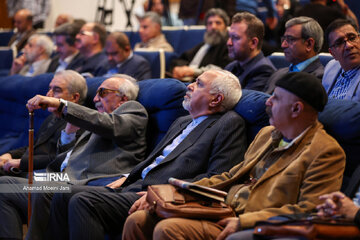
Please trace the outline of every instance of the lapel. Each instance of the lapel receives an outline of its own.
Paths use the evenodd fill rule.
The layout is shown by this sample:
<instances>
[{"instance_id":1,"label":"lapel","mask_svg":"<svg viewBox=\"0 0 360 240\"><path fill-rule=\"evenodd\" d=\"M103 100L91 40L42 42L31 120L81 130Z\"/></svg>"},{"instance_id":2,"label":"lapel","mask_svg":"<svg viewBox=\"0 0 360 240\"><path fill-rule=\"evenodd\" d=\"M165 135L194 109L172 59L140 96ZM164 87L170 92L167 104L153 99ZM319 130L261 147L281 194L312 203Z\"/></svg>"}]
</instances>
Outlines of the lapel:
<instances>
[{"instance_id":1,"label":"lapel","mask_svg":"<svg viewBox=\"0 0 360 240\"><path fill-rule=\"evenodd\" d=\"M73 149L73 153L74 153L77 147L81 146L81 143L85 141L88 142L89 139L91 135L91 132L90 131L86 131L82 134L81 135L75 144Z\"/></svg>"},{"instance_id":2,"label":"lapel","mask_svg":"<svg viewBox=\"0 0 360 240\"><path fill-rule=\"evenodd\" d=\"M322 67L322 65L319 59L317 59L311 63L303 69L303 72L311 73L317 70L317 67L318 69L321 65Z\"/></svg>"},{"instance_id":3,"label":"lapel","mask_svg":"<svg viewBox=\"0 0 360 240\"><path fill-rule=\"evenodd\" d=\"M51 122L53 122L53 124L50 128L46 128L41 132L46 132L42 134L41 134L35 144L34 147L44 143L46 141L60 128L62 128L64 127L66 122L64 120L60 119L58 119L52 114L45 120L48 122L44 123L46 122L43 123L47 125Z\"/></svg>"},{"instance_id":4,"label":"lapel","mask_svg":"<svg viewBox=\"0 0 360 240\"><path fill-rule=\"evenodd\" d=\"M310 144L312 138L315 133L320 126L321 126L319 122L316 122L301 139L297 140L300 142L295 143L295 144L285 151L275 163L268 169L254 186L254 188L258 185L267 180L271 178L275 175L280 172L284 169L290 164L292 163L292 161L306 149L306 145Z\"/></svg>"},{"instance_id":5,"label":"lapel","mask_svg":"<svg viewBox=\"0 0 360 240\"><path fill-rule=\"evenodd\" d=\"M328 87L326 90L328 95L332 89L338 77L341 70L341 66L337 63L337 66L336 64L334 65L328 70L330 72L327 75L328 78L330 79Z\"/></svg>"},{"instance_id":6,"label":"lapel","mask_svg":"<svg viewBox=\"0 0 360 240\"><path fill-rule=\"evenodd\" d=\"M218 119L222 116L218 114L214 114L209 116L187 135L183 141L162 161L159 165L163 164L167 162L171 161L177 157L183 152L190 147L195 144L198 138L203 134L206 129L211 127L216 121ZM177 134L173 136L172 140L179 135L184 128L189 124L187 123L188 124L183 124L181 127L181 131L177 131L179 132Z\"/></svg>"},{"instance_id":7,"label":"lapel","mask_svg":"<svg viewBox=\"0 0 360 240\"><path fill-rule=\"evenodd\" d=\"M346 94L345 99L352 99L352 97L356 95L356 92L359 87L359 85L360 81L358 80L360 77L360 69L359 69L354 77L353 82L353 84L349 86L349 88Z\"/></svg>"}]
</instances>

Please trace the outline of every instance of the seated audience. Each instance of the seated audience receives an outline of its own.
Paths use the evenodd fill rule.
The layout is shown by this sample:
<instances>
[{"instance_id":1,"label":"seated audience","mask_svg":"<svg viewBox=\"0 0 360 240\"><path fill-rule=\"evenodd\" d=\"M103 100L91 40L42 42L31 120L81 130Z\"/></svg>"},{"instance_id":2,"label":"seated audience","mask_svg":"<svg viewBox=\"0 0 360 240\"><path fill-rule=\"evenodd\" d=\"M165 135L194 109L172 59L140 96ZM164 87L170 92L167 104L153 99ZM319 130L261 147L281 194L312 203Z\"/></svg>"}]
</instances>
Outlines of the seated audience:
<instances>
[{"instance_id":1,"label":"seated audience","mask_svg":"<svg viewBox=\"0 0 360 240\"><path fill-rule=\"evenodd\" d=\"M31 12L29 10L25 9L20 9L22 10L17 11L15 15L14 16L14 21L15 33L10 39L8 46L12 46L16 47L18 53L19 52L20 52L26 44L30 36L36 32L33 28L33 16Z\"/></svg>"},{"instance_id":2,"label":"seated audience","mask_svg":"<svg viewBox=\"0 0 360 240\"><path fill-rule=\"evenodd\" d=\"M149 62L141 56L133 53L131 49L130 43L128 38L125 33L117 32L113 32L107 37L105 45L105 52L107 56L108 60L108 64L101 69L98 74L100 76L104 76L109 77L114 74L120 73L121 74L126 74L138 80L151 79L151 70Z\"/></svg>"},{"instance_id":3,"label":"seated audience","mask_svg":"<svg viewBox=\"0 0 360 240\"><path fill-rule=\"evenodd\" d=\"M241 96L241 87L236 77L227 71L221 70L209 70L200 75L195 83L188 85L188 90L183 102L184 107L191 115L180 118L174 122L164 137L151 153L145 161L137 165L130 173L127 178L123 177L111 184L106 188L90 189L79 186L73 187L71 194L55 194L51 206L48 234L47 238L56 239L67 239L70 233L70 239L103 239L105 233L117 234L121 233L123 224L128 215L128 211L133 203L140 198L141 191L146 191L148 185L167 183L169 176L193 181L219 173L242 161L246 146L245 127L245 122L239 115L231 110L239 100ZM94 212L91 206L96 206L98 211ZM84 206L81 198L86 201Z\"/></svg>"},{"instance_id":4,"label":"seated audience","mask_svg":"<svg viewBox=\"0 0 360 240\"><path fill-rule=\"evenodd\" d=\"M238 77L243 89L249 89L263 91L268 79L276 69L268 58L265 57L261 50L264 36L264 24L254 15L250 13L245 12L241 13L237 13L232 19L232 23L229 32L229 37L227 44L230 58L236 59L224 68Z\"/></svg>"},{"instance_id":5,"label":"seated audience","mask_svg":"<svg viewBox=\"0 0 360 240\"><path fill-rule=\"evenodd\" d=\"M63 24L68 23L73 23L74 20L72 16L68 14L59 14L56 19L55 22L55 26L54 24L55 28L56 28Z\"/></svg>"},{"instance_id":6,"label":"seated audience","mask_svg":"<svg viewBox=\"0 0 360 240\"><path fill-rule=\"evenodd\" d=\"M324 87L330 98L339 99L345 99L357 101L360 101L360 89L359 85L360 81L360 39L357 27L350 20L343 20L339 19L330 24L326 31L326 37L329 44L329 51L334 58L326 65L322 82Z\"/></svg>"},{"instance_id":7,"label":"seated audience","mask_svg":"<svg viewBox=\"0 0 360 240\"><path fill-rule=\"evenodd\" d=\"M229 24L229 16L221 9L214 8L209 10L208 10L205 16L206 31L204 37L204 41L190 50L184 52L179 58L175 59L171 62L171 69L172 77L185 81L191 81L207 70L213 68L223 68L232 61L231 60L228 55L228 50L226 45L226 41L228 37L227 28Z\"/></svg>"},{"instance_id":8,"label":"seated audience","mask_svg":"<svg viewBox=\"0 0 360 240\"><path fill-rule=\"evenodd\" d=\"M89 73L94 76L98 75L98 73L102 67L107 65L107 58L103 50L103 49L107 35L106 30L104 26L98 23L86 23L81 27L80 31L76 36L75 46L80 52L82 59L74 70L80 73Z\"/></svg>"},{"instance_id":9,"label":"seated audience","mask_svg":"<svg viewBox=\"0 0 360 240\"><path fill-rule=\"evenodd\" d=\"M323 32L321 27L314 19L307 17L296 17L298 18L293 18L287 21L285 25L286 30L283 37L281 39L281 46L284 51L285 59L292 64L288 67L282 68L272 74L268 81L267 85L264 90L271 95L274 90L276 81L289 72L307 72L317 77L321 81L324 71L324 67L319 59L318 53L320 52L323 42Z\"/></svg>"},{"instance_id":10,"label":"seated audience","mask_svg":"<svg viewBox=\"0 0 360 240\"><path fill-rule=\"evenodd\" d=\"M59 172L66 173L72 184L88 184L90 180L93 185L99 184L104 185L104 179L96 180L103 177L116 176L124 173L128 173L135 165L144 160L146 145L145 135L148 117L145 108L139 103L135 101L139 89L134 79L125 75L119 75L105 80L98 89L94 100L97 111L62 99L37 95L28 101L27 105L30 110L40 109L40 105L45 105L57 115L61 115L67 124L58 142L59 147L76 141L73 148L65 152L59 152L54 160L47 165L47 172ZM22 239L22 224L26 222L27 192L16 194L0 194L0 238L17 239ZM53 193L33 194L33 199L44 197L45 201L41 204L33 204L33 219L39 219L45 223L38 226L32 219L28 231L33 237L40 238L42 229L46 227L48 216L49 207ZM14 177L0 177L0 184L7 184L16 188L13 184L24 184L28 180ZM76 140L74 135L80 127L86 131Z\"/></svg>"},{"instance_id":11,"label":"seated audience","mask_svg":"<svg viewBox=\"0 0 360 240\"><path fill-rule=\"evenodd\" d=\"M82 66L79 64L82 63L82 57L75 45L75 40L76 42L75 36L79 33L81 26L75 24L67 23L56 28L53 33L53 37L55 41L57 55L53 57L49 66L46 72L56 72L61 71L67 69L75 69Z\"/></svg>"},{"instance_id":12,"label":"seated audience","mask_svg":"<svg viewBox=\"0 0 360 240\"><path fill-rule=\"evenodd\" d=\"M172 52L174 51L173 47L169 44L164 35L161 31L161 18L157 13L153 12L146 12L140 20L140 26L139 31L141 42L135 44L134 50L139 51L146 49L147 50L155 51L161 49L165 51Z\"/></svg>"},{"instance_id":13,"label":"seated audience","mask_svg":"<svg viewBox=\"0 0 360 240\"><path fill-rule=\"evenodd\" d=\"M24 49L24 54L18 57L13 61L12 66L10 70L10 75L18 74L26 76L33 76L45 73L50 65L51 61L50 57L53 51L54 45L51 39L47 35L39 34L34 34L29 38L27 43Z\"/></svg>"},{"instance_id":14,"label":"seated audience","mask_svg":"<svg viewBox=\"0 0 360 240\"><path fill-rule=\"evenodd\" d=\"M169 6L169 1L163 0L148 0L147 3L147 9L149 9L149 10L157 13L161 16L161 20L162 26L180 26L184 25L182 20L178 18L178 15L171 12Z\"/></svg>"},{"instance_id":15,"label":"seated audience","mask_svg":"<svg viewBox=\"0 0 360 240\"><path fill-rule=\"evenodd\" d=\"M34 169L44 169L48 163L55 159L57 151L57 142L61 134L61 132L65 127L66 123L63 119L58 117L54 114L52 114L45 119L37 133L37 136L34 142L33 157ZM87 92L86 80L77 73L73 71L62 71L55 74L49 85L49 90L45 96L62 99L76 103L82 104L85 100ZM28 172L28 159L29 155L28 148L29 147L25 146L20 148L14 149L0 156L0 166L2 169L0 175L11 173L12 168L17 168L22 172L17 174L22 176ZM67 145L66 149L71 145Z\"/></svg>"},{"instance_id":16,"label":"seated audience","mask_svg":"<svg viewBox=\"0 0 360 240\"><path fill-rule=\"evenodd\" d=\"M318 196L340 189L345 162L345 153L335 139L326 133L321 123L317 120L318 112L323 110L327 102L327 96L320 82L313 75L302 73L289 73L277 81L274 93L266 102L271 125L262 129L255 138L245 154L244 161L234 167L228 172L202 179L195 183L223 190L228 191L226 202L233 208L237 216L223 219L217 222L204 220L195 220L179 218L160 219L147 211L138 211L129 216L124 226L123 239L146 239L150 236L157 240L168 239L224 239L231 234L235 233L230 239L252 239L247 236L242 236L243 232L235 232L253 227L257 221L265 220L272 216L309 212L314 209L319 202ZM134 210L140 205L139 209L148 208L143 196L138 202L134 204ZM86 206L86 202L82 206L78 205L79 208ZM90 215L87 219L93 219ZM252 230L246 233L252 234Z\"/></svg>"}]
</instances>

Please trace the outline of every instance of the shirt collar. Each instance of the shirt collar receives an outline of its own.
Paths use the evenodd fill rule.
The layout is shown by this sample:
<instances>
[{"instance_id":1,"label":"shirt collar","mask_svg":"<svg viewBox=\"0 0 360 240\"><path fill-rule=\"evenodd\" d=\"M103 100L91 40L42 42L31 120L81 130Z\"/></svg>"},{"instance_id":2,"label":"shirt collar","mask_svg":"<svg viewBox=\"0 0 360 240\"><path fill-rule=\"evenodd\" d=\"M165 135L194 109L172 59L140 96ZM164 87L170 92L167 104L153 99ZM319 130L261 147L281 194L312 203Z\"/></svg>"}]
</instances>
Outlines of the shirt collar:
<instances>
[{"instance_id":1,"label":"shirt collar","mask_svg":"<svg viewBox=\"0 0 360 240\"><path fill-rule=\"evenodd\" d=\"M302 138L309 130L312 126L311 124L309 127L308 127L301 133L296 137L288 144L284 146L279 146L279 143L283 137L283 136L279 131L275 129L271 134L272 139L272 143L275 149L275 151L281 151L289 149L291 147L300 141Z\"/></svg>"},{"instance_id":2,"label":"shirt collar","mask_svg":"<svg viewBox=\"0 0 360 240\"><path fill-rule=\"evenodd\" d=\"M319 58L319 56L317 55L314 56L302 62L295 65L293 64L291 64L289 68L297 69L295 70L299 72L300 72L304 70L306 67Z\"/></svg>"}]
</instances>

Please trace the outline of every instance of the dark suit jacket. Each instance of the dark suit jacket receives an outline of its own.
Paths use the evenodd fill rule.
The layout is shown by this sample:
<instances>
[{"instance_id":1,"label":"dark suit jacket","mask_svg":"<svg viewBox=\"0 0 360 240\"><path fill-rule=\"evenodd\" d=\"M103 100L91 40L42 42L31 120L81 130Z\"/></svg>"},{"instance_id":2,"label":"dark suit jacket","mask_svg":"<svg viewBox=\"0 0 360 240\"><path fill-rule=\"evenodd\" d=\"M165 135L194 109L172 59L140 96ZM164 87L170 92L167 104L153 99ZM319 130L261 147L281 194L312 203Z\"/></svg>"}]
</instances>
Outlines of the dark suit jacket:
<instances>
[{"instance_id":1,"label":"dark suit jacket","mask_svg":"<svg viewBox=\"0 0 360 240\"><path fill-rule=\"evenodd\" d=\"M97 76L102 67L106 66L108 63L107 57L103 51L98 53L87 59L86 60L83 56L73 63L76 66L70 66L72 70L74 70L80 73L90 73L94 76Z\"/></svg>"},{"instance_id":2,"label":"dark suit jacket","mask_svg":"<svg viewBox=\"0 0 360 240\"><path fill-rule=\"evenodd\" d=\"M80 64L83 60L82 58L83 58L79 52L78 54L74 56L74 57L68 65L66 69L69 70L74 70L77 68L81 67ZM47 70L48 73L53 72L55 72L57 68L59 65L59 57L57 54L56 56L52 58L51 62Z\"/></svg>"},{"instance_id":3,"label":"dark suit jacket","mask_svg":"<svg viewBox=\"0 0 360 240\"><path fill-rule=\"evenodd\" d=\"M242 66L241 67L239 61L235 60L226 66L225 69L231 72L238 77L242 88L244 89L248 89L260 91L264 91L263 90L269 78L276 70L275 66L272 63L268 58L264 57L264 55L261 51L260 53Z\"/></svg>"},{"instance_id":4,"label":"dark suit jacket","mask_svg":"<svg viewBox=\"0 0 360 240\"><path fill-rule=\"evenodd\" d=\"M173 141L186 127L193 119L189 116L181 117L175 121L169 129L167 133L161 141L150 154L146 160L136 166L132 171L123 185L124 189L121 191L137 191L146 190L148 185L161 184L166 184L169 177L173 177L193 181L220 173L229 169L236 164L242 161L247 146L244 120L236 112L230 111L222 115L217 114L211 115L195 128L160 164L149 171L144 180L142 180L141 174L144 168L151 164L161 153L163 149Z\"/></svg>"},{"instance_id":5,"label":"dark suit jacket","mask_svg":"<svg viewBox=\"0 0 360 240\"><path fill-rule=\"evenodd\" d=\"M264 90L267 93L272 94L275 88L275 84L277 81L279 79L289 72L289 67L285 67L287 68L282 68L272 74L268 81L267 85ZM322 78L324 73L324 67L321 63L319 59L316 59L316 60L309 64L303 71L311 74L317 77L321 81Z\"/></svg>"},{"instance_id":6,"label":"dark suit jacket","mask_svg":"<svg viewBox=\"0 0 360 240\"><path fill-rule=\"evenodd\" d=\"M38 131L36 140L34 142L34 169L42 169L46 168L47 164L51 162L55 158L57 150L57 141L61 134L61 130L65 128L66 122L62 119L57 118L52 114L45 119ZM24 172L28 172L28 146L16 149L9 152L13 158L21 158L20 165L20 169Z\"/></svg>"},{"instance_id":7,"label":"dark suit jacket","mask_svg":"<svg viewBox=\"0 0 360 240\"><path fill-rule=\"evenodd\" d=\"M26 44L28 39L31 38L29 37L35 33L35 30L33 29L29 30L31 31L26 32L26 33L19 41L16 45L17 51L20 52ZM17 33L15 34L11 37L9 41L8 46L12 46L10 45L16 40L18 35L20 35Z\"/></svg>"},{"instance_id":8,"label":"dark suit jacket","mask_svg":"<svg viewBox=\"0 0 360 240\"><path fill-rule=\"evenodd\" d=\"M130 172L133 167L145 158L146 142L145 136L148 118L145 108L139 103L135 101L128 101L113 111L111 114L103 113L69 102L63 119L86 130L79 138L75 144L69 159L65 171L68 175L72 183L84 184L91 180L98 178L114 176ZM67 153L64 152L48 165L47 172L59 172L59 168Z\"/></svg>"},{"instance_id":9,"label":"dark suit jacket","mask_svg":"<svg viewBox=\"0 0 360 240\"><path fill-rule=\"evenodd\" d=\"M219 44L210 47L208 51L205 55L200 64L199 67L203 67L208 65L211 64L216 65L222 68L223 68L232 61L229 57L228 55L228 51L227 46L225 41L224 41ZM199 44L193 48L189 50L184 52L179 58L172 60L171 65L171 72L174 67L179 66L189 65L189 64L193 59L196 54L199 50L205 43L204 42Z\"/></svg>"},{"instance_id":10,"label":"dark suit jacket","mask_svg":"<svg viewBox=\"0 0 360 240\"><path fill-rule=\"evenodd\" d=\"M133 77L138 81L146 79L151 79L151 70L149 62L143 57L139 55L135 54L133 54L133 56L129 59L128 59L123 63L121 65L118 69L118 73L122 74L126 74ZM98 73L98 76L102 76L106 74L110 67L111 66L107 65L101 68Z\"/></svg>"}]
</instances>

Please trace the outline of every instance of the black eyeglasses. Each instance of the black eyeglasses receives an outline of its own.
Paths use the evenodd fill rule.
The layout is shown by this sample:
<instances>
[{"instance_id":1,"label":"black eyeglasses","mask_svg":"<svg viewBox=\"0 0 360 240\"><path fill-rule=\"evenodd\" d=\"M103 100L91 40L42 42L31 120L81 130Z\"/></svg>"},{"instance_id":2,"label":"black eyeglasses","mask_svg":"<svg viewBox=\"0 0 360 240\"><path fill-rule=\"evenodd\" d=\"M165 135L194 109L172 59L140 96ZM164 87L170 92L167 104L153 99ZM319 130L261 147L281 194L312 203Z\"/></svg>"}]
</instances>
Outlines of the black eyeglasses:
<instances>
[{"instance_id":1,"label":"black eyeglasses","mask_svg":"<svg viewBox=\"0 0 360 240\"><path fill-rule=\"evenodd\" d=\"M340 38L336 40L333 44L328 47L333 48L340 48L344 46L346 42L353 43L354 43L358 42L360 34L350 33L348 34L347 34L345 38Z\"/></svg>"},{"instance_id":2,"label":"black eyeglasses","mask_svg":"<svg viewBox=\"0 0 360 240\"><path fill-rule=\"evenodd\" d=\"M108 93L113 92L118 93L120 96L121 94L119 90L108 89L104 88L99 88L96 93L100 96L98 97L104 98Z\"/></svg>"},{"instance_id":3,"label":"black eyeglasses","mask_svg":"<svg viewBox=\"0 0 360 240\"><path fill-rule=\"evenodd\" d=\"M281 42L282 44L285 40L288 44L291 44L298 40L302 39L302 37L294 37L289 35L285 35L281 37Z\"/></svg>"}]
</instances>

